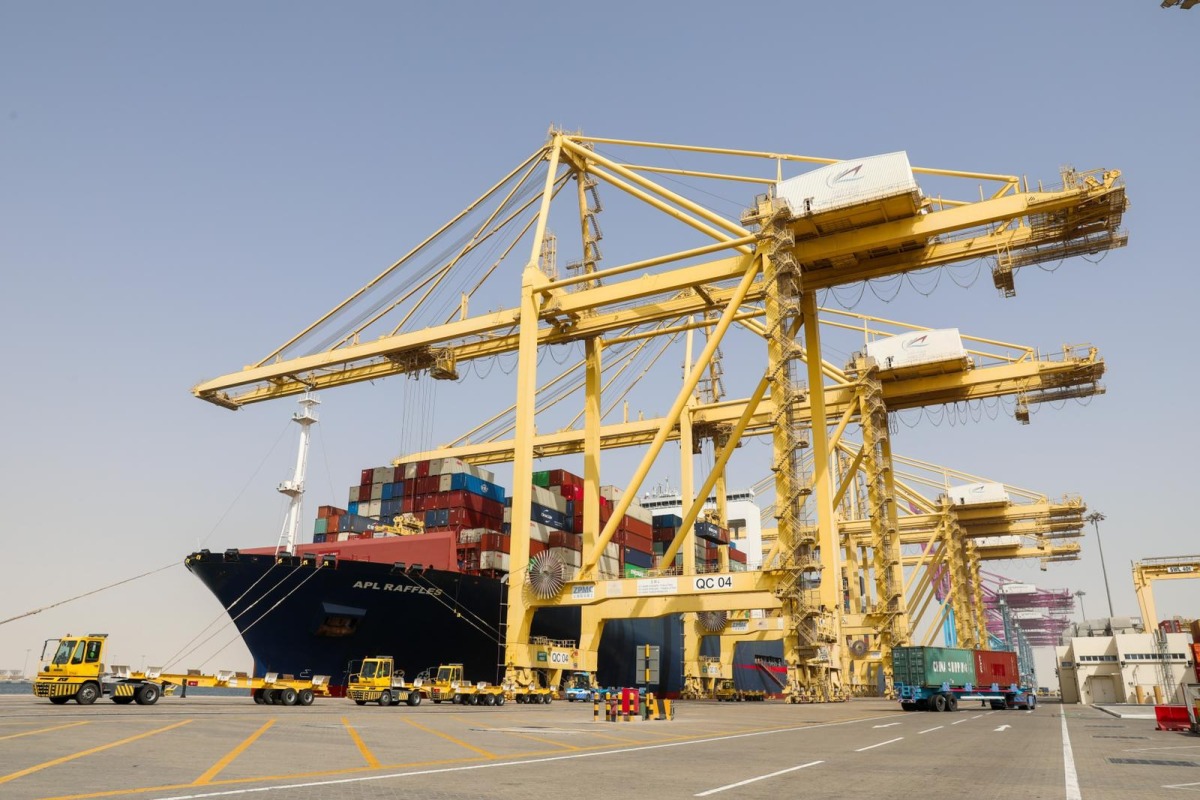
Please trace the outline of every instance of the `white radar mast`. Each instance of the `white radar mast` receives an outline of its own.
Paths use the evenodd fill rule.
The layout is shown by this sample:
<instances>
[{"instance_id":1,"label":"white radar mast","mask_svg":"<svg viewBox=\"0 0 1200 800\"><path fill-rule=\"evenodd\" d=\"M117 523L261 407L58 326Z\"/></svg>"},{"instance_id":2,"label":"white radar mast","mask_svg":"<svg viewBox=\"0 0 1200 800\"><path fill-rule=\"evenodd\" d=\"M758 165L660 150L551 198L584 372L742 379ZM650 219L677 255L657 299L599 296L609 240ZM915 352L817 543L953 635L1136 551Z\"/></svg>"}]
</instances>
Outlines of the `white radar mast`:
<instances>
[{"instance_id":1,"label":"white radar mast","mask_svg":"<svg viewBox=\"0 0 1200 800\"><path fill-rule=\"evenodd\" d=\"M310 427L318 421L313 409L321 402L315 397L307 393L298 401L303 409L293 414L293 421L300 425L301 431L297 458L292 479L280 483L276 490L290 498L290 502L278 546L278 550L294 554L302 509L307 460L310 438Z\"/></svg>"}]
</instances>

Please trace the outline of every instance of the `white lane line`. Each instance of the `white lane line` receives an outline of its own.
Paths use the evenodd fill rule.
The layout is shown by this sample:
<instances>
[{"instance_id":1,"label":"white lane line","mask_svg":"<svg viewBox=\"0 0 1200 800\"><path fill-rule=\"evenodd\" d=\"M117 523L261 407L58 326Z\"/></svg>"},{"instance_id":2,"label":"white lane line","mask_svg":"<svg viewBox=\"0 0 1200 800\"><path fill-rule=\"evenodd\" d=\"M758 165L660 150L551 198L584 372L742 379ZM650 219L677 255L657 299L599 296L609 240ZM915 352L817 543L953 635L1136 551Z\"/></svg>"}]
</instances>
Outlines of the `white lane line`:
<instances>
[{"instance_id":1,"label":"white lane line","mask_svg":"<svg viewBox=\"0 0 1200 800\"><path fill-rule=\"evenodd\" d=\"M970 719L977 719L985 715L981 714L978 714L971 717Z\"/></svg>"},{"instance_id":2,"label":"white lane line","mask_svg":"<svg viewBox=\"0 0 1200 800\"><path fill-rule=\"evenodd\" d=\"M902 740L905 737L897 737L897 738L889 740L855 750L855 752L861 752L879 747Z\"/></svg>"},{"instance_id":3,"label":"white lane line","mask_svg":"<svg viewBox=\"0 0 1200 800\"><path fill-rule=\"evenodd\" d=\"M719 787L695 794L694 797L703 797L715 794L730 789L739 787L762 780L774 777L824 763L824 761L815 761L790 768Z\"/></svg>"},{"instance_id":4,"label":"white lane line","mask_svg":"<svg viewBox=\"0 0 1200 800\"><path fill-rule=\"evenodd\" d=\"M918 734L922 734L942 729L945 726L936 726L936 727L921 731L918 732ZM953 723L956 724L958 723Z\"/></svg>"},{"instance_id":5,"label":"white lane line","mask_svg":"<svg viewBox=\"0 0 1200 800\"><path fill-rule=\"evenodd\" d=\"M950 723L953 725L961 724L970 720L965 719Z\"/></svg>"},{"instance_id":6,"label":"white lane line","mask_svg":"<svg viewBox=\"0 0 1200 800\"><path fill-rule=\"evenodd\" d=\"M878 725L875 725L872 727L876 729L890 727L903 724L899 722L894 722L890 723Z\"/></svg>"},{"instance_id":7,"label":"white lane line","mask_svg":"<svg viewBox=\"0 0 1200 800\"><path fill-rule=\"evenodd\" d=\"M1200 749L1200 745L1191 745L1187 746L1159 747L1133 748L1126 748L1123 752L1141 752L1163 750L1192 749Z\"/></svg>"},{"instance_id":8,"label":"white lane line","mask_svg":"<svg viewBox=\"0 0 1200 800\"><path fill-rule=\"evenodd\" d=\"M1186 789L1194 791L1200 791L1200 783L1184 783L1186 784L1169 785L1165 785L1161 788L1168 789Z\"/></svg>"},{"instance_id":9,"label":"white lane line","mask_svg":"<svg viewBox=\"0 0 1200 800\"><path fill-rule=\"evenodd\" d=\"M841 726L887 718L889 715L763 731L758 731L692 740L631 747L583 753L574 753L528 759L522 759L387 773L388 774L331 779L273 786L263 786L163 797L156 800L200 800L206 798L265 793L284 790L353 784L425 775L454 773L533 764L548 763L662 749L754 737L792 733L828 727Z\"/></svg>"},{"instance_id":10,"label":"white lane line","mask_svg":"<svg viewBox=\"0 0 1200 800\"><path fill-rule=\"evenodd\" d=\"M1082 800L1072 749L1070 741L1065 712L1061 718L1065 780L1065 800Z\"/></svg>"}]
</instances>

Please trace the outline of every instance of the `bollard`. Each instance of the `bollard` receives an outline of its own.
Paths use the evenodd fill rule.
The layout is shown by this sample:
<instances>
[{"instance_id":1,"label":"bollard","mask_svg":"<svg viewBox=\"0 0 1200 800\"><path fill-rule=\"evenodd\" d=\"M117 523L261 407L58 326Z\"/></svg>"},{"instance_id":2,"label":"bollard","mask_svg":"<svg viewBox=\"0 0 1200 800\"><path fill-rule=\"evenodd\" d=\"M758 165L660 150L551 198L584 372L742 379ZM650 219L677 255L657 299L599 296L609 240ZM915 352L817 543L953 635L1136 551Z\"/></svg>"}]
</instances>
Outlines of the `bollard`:
<instances>
[{"instance_id":1,"label":"bollard","mask_svg":"<svg viewBox=\"0 0 1200 800\"><path fill-rule=\"evenodd\" d=\"M646 705L647 712L646 719L660 719L659 711L659 707L657 699L653 693L648 693Z\"/></svg>"},{"instance_id":2,"label":"bollard","mask_svg":"<svg viewBox=\"0 0 1200 800\"><path fill-rule=\"evenodd\" d=\"M617 710L618 702L615 695L606 695L607 701L607 721L614 722L618 721Z\"/></svg>"},{"instance_id":3,"label":"bollard","mask_svg":"<svg viewBox=\"0 0 1200 800\"><path fill-rule=\"evenodd\" d=\"M669 720L673 720L674 716L673 711L672 701L669 699L664 699L663 703L665 716L665 719Z\"/></svg>"},{"instance_id":4,"label":"bollard","mask_svg":"<svg viewBox=\"0 0 1200 800\"><path fill-rule=\"evenodd\" d=\"M594 691L592 692L593 706L593 722L598 721L599 715L599 693Z\"/></svg>"}]
</instances>

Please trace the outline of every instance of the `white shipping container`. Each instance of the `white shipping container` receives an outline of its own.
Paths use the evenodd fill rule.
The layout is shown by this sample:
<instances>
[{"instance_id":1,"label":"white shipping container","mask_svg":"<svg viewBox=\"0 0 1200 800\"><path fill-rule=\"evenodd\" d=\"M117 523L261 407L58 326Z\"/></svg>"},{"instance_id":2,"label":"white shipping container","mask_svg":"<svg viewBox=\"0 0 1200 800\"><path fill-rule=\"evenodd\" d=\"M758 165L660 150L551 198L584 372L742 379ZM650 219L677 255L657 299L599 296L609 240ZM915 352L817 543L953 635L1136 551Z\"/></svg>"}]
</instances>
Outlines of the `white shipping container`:
<instances>
[{"instance_id":1,"label":"white shipping container","mask_svg":"<svg viewBox=\"0 0 1200 800\"><path fill-rule=\"evenodd\" d=\"M569 548L557 547L551 547L546 552L552 554L565 564L576 569L582 566L582 554Z\"/></svg>"},{"instance_id":2,"label":"white shipping container","mask_svg":"<svg viewBox=\"0 0 1200 800\"><path fill-rule=\"evenodd\" d=\"M511 524L511 514L512 510L510 506L505 506L503 511L502 522L504 523Z\"/></svg>"},{"instance_id":3,"label":"white shipping container","mask_svg":"<svg viewBox=\"0 0 1200 800\"><path fill-rule=\"evenodd\" d=\"M954 328L914 331L873 341L866 345L866 353L875 360L881 370L927 363L934 363L944 361L960 361L967 357L958 328Z\"/></svg>"},{"instance_id":4,"label":"white shipping container","mask_svg":"<svg viewBox=\"0 0 1200 800\"><path fill-rule=\"evenodd\" d=\"M480 569L487 569L505 571L509 571L509 554L500 551L488 550L480 552Z\"/></svg>"},{"instance_id":5,"label":"white shipping container","mask_svg":"<svg viewBox=\"0 0 1200 800\"><path fill-rule=\"evenodd\" d=\"M623 494L623 490L618 487L609 485L611 486L603 486L599 487L600 496L614 503L619 501Z\"/></svg>"},{"instance_id":6,"label":"white shipping container","mask_svg":"<svg viewBox=\"0 0 1200 800\"><path fill-rule=\"evenodd\" d=\"M378 467L373 469L373 476L372 480L374 484L391 483L394 475L394 469L391 467Z\"/></svg>"},{"instance_id":7,"label":"white shipping container","mask_svg":"<svg viewBox=\"0 0 1200 800\"><path fill-rule=\"evenodd\" d=\"M411 480L417 478L417 466L415 462L411 463L404 464L404 480Z\"/></svg>"},{"instance_id":8,"label":"white shipping container","mask_svg":"<svg viewBox=\"0 0 1200 800\"><path fill-rule=\"evenodd\" d=\"M544 487L532 485L532 498L533 502L545 508L548 508L565 514L568 500Z\"/></svg>"},{"instance_id":9,"label":"white shipping container","mask_svg":"<svg viewBox=\"0 0 1200 800\"><path fill-rule=\"evenodd\" d=\"M371 490L371 501L377 501L382 499L382 491L383 483L373 483Z\"/></svg>"},{"instance_id":10,"label":"white shipping container","mask_svg":"<svg viewBox=\"0 0 1200 800\"><path fill-rule=\"evenodd\" d=\"M651 510L644 508L636 502L631 503L626 513L627 516L649 525L653 525L653 513Z\"/></svg>"},{"instance_id":11,"label":"white shipping container","mask_svg":"<svg viewBox=\"0 0 1200 800\"><path fill-rule=\"evenodd\" d=\"M428 475L433 476L443 474L441 469L443 461L442 458L429 459L429 468Z\"/></svg>"},{"instance_id":12,"label":"white shipping container","mask_svg":"<svg viewBox=\"0 0 1200 800\"><path fill-rule=\"evenodd\" d=\"M948 493L953 505L993 504L1004 504L1009 502L1009 497L1003 484L991 482L967 484L948 488Z\"/></svg>"},{"instance_id":13,"label":"white shipping container","mask_svg":"<svg viewBox=\"0 0 1200 800\"><path fill-rule=\"evenodd\" d=\"M450 474L441 474L438 476L439 484L438 492L447 492L451 491L451 484L452 478Z\"/></svg>"},{"instance_id":14,"label":"white shipping container","mask_svg":"<svg viewBox=\"0 0 1200 800\"><path fill-rule=\"evenodd\" d=\"M349 497L348 502L353 503L359 502L359 486L352 486L349 490Z\"/></svg>"},{"instance_id":15,"label":"white shipping container","mask_svg":"<svg viewBox=\"0 0 1200 800\"><path fill-rule=\"evenodd\" d=\"M983 548L1015 547L1021 545L1021 537L1013 535L998 536L978 537L972 540L978 548Z\"/></svg>"},{"instance_id":16,"label":"white shipping container","mask_svg":"<svg viewBox=\"0 0 1200 800\"><path fill-rule=\"evenodd\" d=\"M892 153L833 163L780 182L776 186L776 197L788 202L794 215L816 214L863 204L885 198L911 194L918 199L920 192L905 150Z\"/></svg>"},{"instance_id":17,"label":"white shipping container","mask_svg":"<svg viewBox=\"0 0 1200 800\"><path fill-rule=\"evenodd\" d=\"M530 540L548 544L550 532L556 530L545 524L534 522L530 522Z\"/></svg>"},{"instance_id":18,"label":"white shipping container","mask_svg":"<svg viewBox=\"0 0 1200 800\"><path fill-rule=\"evenodd\" d=\"M495 478L493 472L484 468L466 463L466 471L470 474L488 483L495 483Z\"/></svg>"},{"instance_id":19,"label":"white shipping container","mask_svg":"<svg viewBox=\"0 0 1200 800\"><path fill-rule=\"evenodd\" d=\"M619 562L621 553L620 549L620 545L614 542L609 542L604 549L603 556L613 558Z\"/></svg>"},{"instance_id":20,"label":"white shipping container","mask_svg":"<svg viewBox=\"0 0 1200 800\"><path fill-rule=\"evenodd\" d=\"M482 535L488 531L488 529L482 528L462 529L458 535L458 542L461 544L472 543L481 541Z\"/></svg>"},{"instance_id":21,"label":"white shipping container","mask_svg":"<svg viewBox=\"0 0 1200 800\"><path fill-rule=\"evenodd\" d=\"M381 500L373 500L366 504L366 510L363 509L363 504L360 504L359 512L359 516L364 516L378 518L381 512Z\"/></svg>"}]
</instances>

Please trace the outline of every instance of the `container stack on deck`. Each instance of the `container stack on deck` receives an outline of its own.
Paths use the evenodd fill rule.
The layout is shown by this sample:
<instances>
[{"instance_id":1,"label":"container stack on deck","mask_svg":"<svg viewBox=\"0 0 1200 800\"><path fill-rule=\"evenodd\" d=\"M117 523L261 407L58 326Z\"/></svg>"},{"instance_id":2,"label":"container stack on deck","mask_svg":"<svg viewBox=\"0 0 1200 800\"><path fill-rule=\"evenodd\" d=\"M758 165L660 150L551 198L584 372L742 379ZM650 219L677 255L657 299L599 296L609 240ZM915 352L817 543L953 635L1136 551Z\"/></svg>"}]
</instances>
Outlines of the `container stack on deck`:
<instances>
[{"instance_id":1,"label":"container stack on deck","mask_svg":"<svg viewBox=\"0 0 1200 800\"><path fill-rule=\"evenodd\" d=\"M730 535L728 529L707 520L697 520L694 525L694 542L696 562L698 571L707 572L715 571L719 566L719 546L730 544ZM655 565L659 566L667 548L678 532L683 521L680 516L672 514L661 514L653 516L653 548ZM744 571L746 566L746 555L732 547L729 550L729 571ZM677 553L675 559L675 567L682 567L683 563L682 553Z\"/></svg>"},{"instance_id":2,"label":"container stack on deck","mask_svg":"<svg viewBox=\"0 0 1200 800\"><path fill-rule=\"evenodd\" d=\"M504 488L494 483L493 473L451 457L413 462L400 467L376 467L362 470L359 485L350 487L347 508L320 506L312 540L319 543L397 535L381 526L393 526L402 515L423 522L425 533L450 532L456 535L458 568L464 572L497 577L510 570L511 499ZM570 570L569 579L582 564L583 479L563 469L533 473L530 530L530 558L551 550ZM651 513L634 501L621 521L598 563L600 577L641 577L655 562ZM620 498L620 488L603 486L598 499L601 526L611 519L614 502ZM719 538L717 526L711 526L710 536Z\"/></svg>"}]
</instances>

